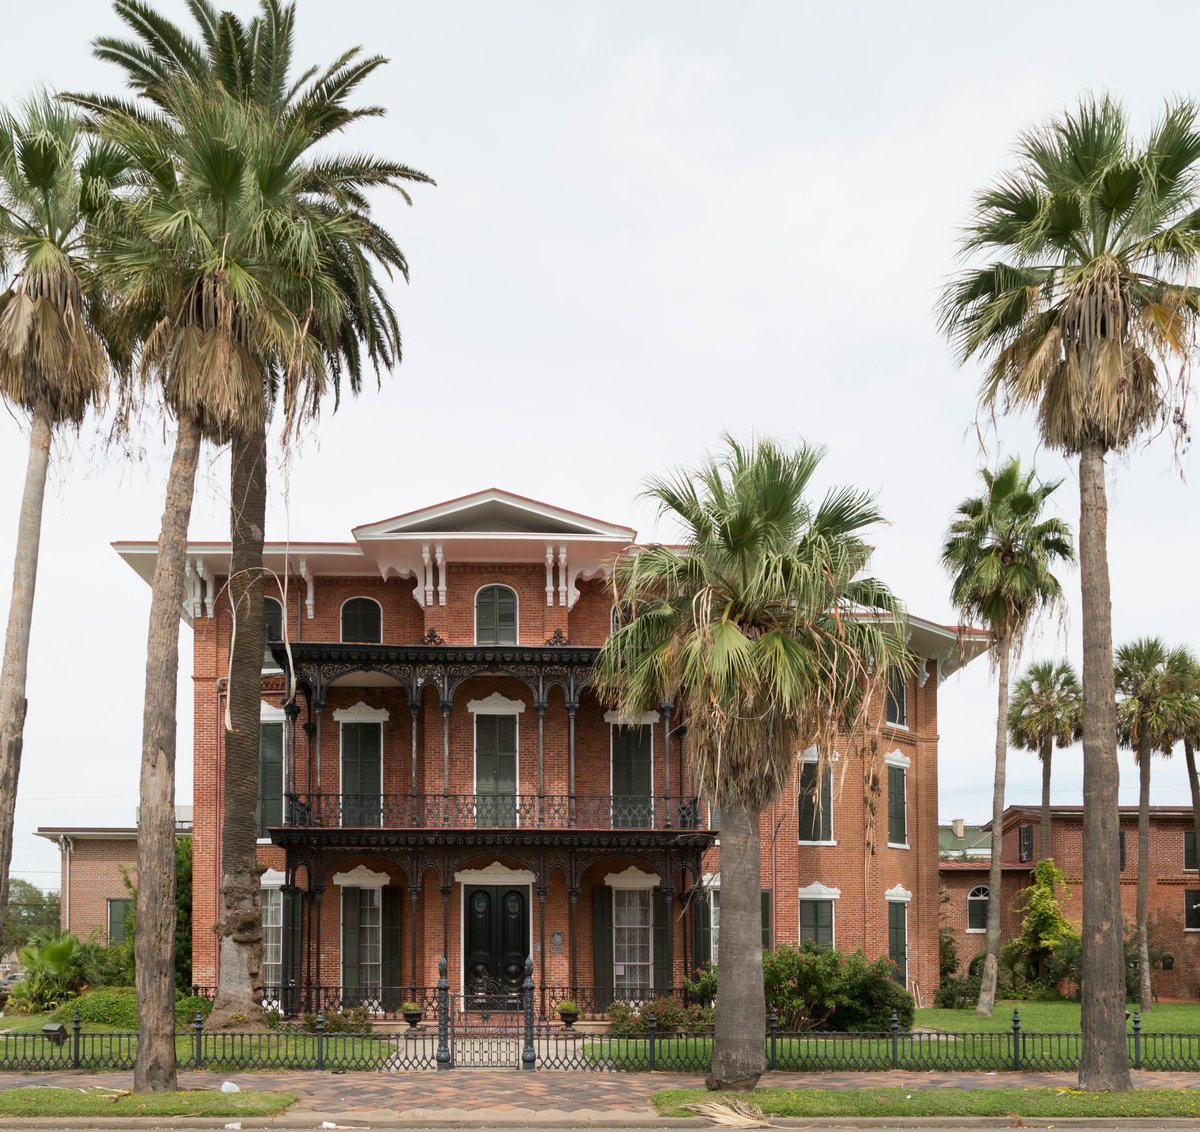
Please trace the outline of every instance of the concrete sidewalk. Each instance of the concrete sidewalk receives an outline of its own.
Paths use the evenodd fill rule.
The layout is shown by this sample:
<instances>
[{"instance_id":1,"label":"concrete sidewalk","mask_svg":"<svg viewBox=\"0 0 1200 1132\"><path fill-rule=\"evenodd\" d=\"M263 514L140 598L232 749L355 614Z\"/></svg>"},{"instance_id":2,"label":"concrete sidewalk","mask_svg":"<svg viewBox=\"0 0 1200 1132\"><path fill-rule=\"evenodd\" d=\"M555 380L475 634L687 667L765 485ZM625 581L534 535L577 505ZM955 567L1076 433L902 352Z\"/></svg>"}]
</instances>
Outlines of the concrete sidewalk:
<instances>
[{"instance_id":1,"label":"concrete sidewalk","mask_svg":"<svg viewBox=\"0 0 1200 1132\"><path fill-rule=\"evenodd\" d=\"M662 1073L593 1073L457 1070L449 1072L379 1073L332 1073L300 1072L220 1074L192 1071L180 1073L180 1088L213 1089L230 1079L245 1089L286 1091L298 1094L296 1105L276 1117L243 1119L243 1127L319 1128L324 1120L346 1127L638 1127L660 1122L649 1098L662 1089L702 1086L703 1078L696 1074ZM924 1073L899 1071L878 1073L811 1074L777 1073L764 1075L762 1085L786 1088L854 1089L893 1086L929 1088L1075 1087L1074 1073ZM84 1088L91 1086L130 1088L131 1073L0 1074L0 1089L33 1085ZM1135 1073L1138 1087L1200 1089L1200 1073ZM143 1121L122 1120L122 1125L220 1127L236 1118L147 1118ZM101 1125L103 1120L0 1120L0 1127ZM924 1126L977 1126L998 1121L980 1119L945 1121L929 1118L916 1122ZM864 1120L821 1121L825 1124L864 1125ZM1172 1123L1164 1121L1120 1121L1124 1125ZM671 1125L706 1123L671 1120ZM1027 1124L1064 1122L1026 1120Z\"/></svg>"}]
</instances>

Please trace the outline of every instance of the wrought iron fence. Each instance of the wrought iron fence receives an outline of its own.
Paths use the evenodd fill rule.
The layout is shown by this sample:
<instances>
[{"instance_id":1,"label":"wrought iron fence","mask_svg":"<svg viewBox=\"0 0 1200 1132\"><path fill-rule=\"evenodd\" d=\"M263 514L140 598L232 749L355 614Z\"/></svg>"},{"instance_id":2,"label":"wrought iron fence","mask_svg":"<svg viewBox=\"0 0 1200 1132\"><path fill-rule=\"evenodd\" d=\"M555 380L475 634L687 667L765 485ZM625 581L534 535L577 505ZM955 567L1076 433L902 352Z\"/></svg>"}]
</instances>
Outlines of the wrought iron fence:
<instances>
[{"instance_id":1,"label":"wrought iron fence","mask_svg":"<svg viewBox=\"0 0 1200 1132\"><path fill-rule=\"evenodd\" d=\"M643 1071L706 1071L712 1063L713 1034L659 1029L654 1009L647 1009L639 1033L619 1033L572 1021L570 1025L535 1018L532 964L528 962L518 1008L474 1025L451 994L444 972L434 993L434 1007L406 1029L342 1030L320 1012L309 1023L252 1033L207 1030L201 1013L175 1040L178 1066L227 1072L248 1070L419 1071L475 1066L602 1072ZM780 1030L773 1011L763 1043L767 1070L805 1072L903 1069L953 1071L1075 1071L1080 1064L1081 1033L1026 1031L1016 1010L1009 1028L986 1032L904 1031L893 1013L890 1030L860 1033L790 1032ZM132 1070L139 1038L135 1032L86 1032L76 1011L72 1024L39 1032L0 1032L0 1071ZM1129 1059L1133 1069L1200 1071L1200 1033L1144 1032L1136 1012L1128 1036Z\"/></svg>"},{"instance_id":2,"label":"wrought iron fence","mask_svg":"<svg viewBox=\"0 0 1200 1132\"><path fill-rule=\"evenodd\" d=\"M442 828L507 828L606 830L630 829L689 830L705 828L702 808L695 797L674 795L646 796L535 794L375 794L287 793L284 806L285 827L421 829Z\"/></svg>"}]
</instances>

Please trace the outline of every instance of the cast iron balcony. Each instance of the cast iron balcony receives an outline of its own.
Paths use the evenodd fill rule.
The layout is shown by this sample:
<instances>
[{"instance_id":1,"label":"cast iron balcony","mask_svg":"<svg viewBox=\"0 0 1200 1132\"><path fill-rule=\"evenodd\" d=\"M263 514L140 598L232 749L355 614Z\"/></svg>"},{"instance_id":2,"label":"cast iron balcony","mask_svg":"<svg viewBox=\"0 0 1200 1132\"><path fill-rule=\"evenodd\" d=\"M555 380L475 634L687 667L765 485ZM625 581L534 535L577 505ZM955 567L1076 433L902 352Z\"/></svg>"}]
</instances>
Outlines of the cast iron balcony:
<instances>
[{"instance_id":1,"label":"cast iron balcony","mask_svg":"<svg viewBox=\"0 0 1200 1132\"><path fill-rule=\"evenodd\" d=\"M522 794L414 794L353 795L322 793L288 794L284 798L284 827L315 829L376 829L399 830L469 829L598 830L696 830L705 828L701 821L702 810L696 797Z\"/></svg>"}]
</instances>

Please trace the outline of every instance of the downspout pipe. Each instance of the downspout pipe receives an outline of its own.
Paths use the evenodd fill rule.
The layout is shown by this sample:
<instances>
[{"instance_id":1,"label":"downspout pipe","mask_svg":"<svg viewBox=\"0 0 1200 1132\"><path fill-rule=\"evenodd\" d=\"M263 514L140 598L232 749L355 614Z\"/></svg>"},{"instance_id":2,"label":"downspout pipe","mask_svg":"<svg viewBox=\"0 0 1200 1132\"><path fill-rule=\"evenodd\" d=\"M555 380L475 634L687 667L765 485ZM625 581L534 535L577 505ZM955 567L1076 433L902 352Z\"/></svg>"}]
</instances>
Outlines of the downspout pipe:
<instances>
[{"instance_id":1,"label":"downspout pipe","mask_svg":"<svg viewBox=\"0 0 1200 1132\"><path fill-rule=\"evenodd\" d=\"M64 859L65 869L63 884L64 891L63 896L64 932L71 932L71 858L73 846L70 838L65 835L60 835L58 839L59 847Z\"/></svg>"}]
</instances>

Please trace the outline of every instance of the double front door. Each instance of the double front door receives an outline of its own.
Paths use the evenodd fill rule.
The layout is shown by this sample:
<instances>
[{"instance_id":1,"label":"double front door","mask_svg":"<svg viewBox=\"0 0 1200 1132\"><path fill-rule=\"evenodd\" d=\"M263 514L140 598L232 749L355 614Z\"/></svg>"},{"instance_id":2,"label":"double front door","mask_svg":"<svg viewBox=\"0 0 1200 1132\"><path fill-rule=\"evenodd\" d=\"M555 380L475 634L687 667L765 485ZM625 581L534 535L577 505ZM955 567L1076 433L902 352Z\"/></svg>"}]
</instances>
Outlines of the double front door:
<instances>
[{"instance_id":1,"label":"double front door","mask_svg":"<svg viewBox=\"0 0 1200 1132\"><path fill-rule=\"evenodd\" d=\"M519 1001L530 943L529 886L493 886L475 885L464 887L464 988L467 1009L502 1009L515 1006Z\"/></svg>"}]
</instances>

